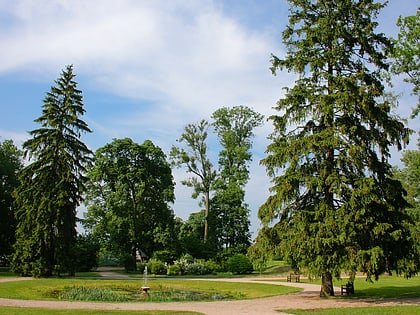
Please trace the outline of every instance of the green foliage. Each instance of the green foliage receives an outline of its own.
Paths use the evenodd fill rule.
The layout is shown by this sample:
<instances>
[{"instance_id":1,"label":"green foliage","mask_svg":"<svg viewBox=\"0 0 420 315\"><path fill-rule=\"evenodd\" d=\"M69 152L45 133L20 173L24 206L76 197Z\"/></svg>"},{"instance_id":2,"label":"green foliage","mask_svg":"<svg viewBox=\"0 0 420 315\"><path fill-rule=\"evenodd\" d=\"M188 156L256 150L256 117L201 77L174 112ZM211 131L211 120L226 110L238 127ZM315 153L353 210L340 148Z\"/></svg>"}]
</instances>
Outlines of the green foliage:
<instances>
[{"instance_id":1,"label":"green foliage","mask_svg":"<svg viewBox=\"0 0 420 315\"><path fill-rule=\"evenodd\" d=\"M167 268L164 262L156 260L152 260L152 258L147 264L149 270L151 274L160 275L165 275L167 272Z\"/></svg>"},{"instance_id":2,"label":"green foliage","mask_svg":"<svg viewBox=\"0 0 420 315\"><path fill-rule=\"evenodd\" d=\"M137 266L136 264L136 260L134 256L129 254L125 254L121 256L120 266L122 264L124 267L126 272L131 272L136 271Z\"/></svg>"},{"instance_id":3,"label":"green foliage","mask_svg":"<svg viewBox=\"0 0 420 315\"><path fill-rule=\"evenodd\" d=\"M212 259L204 261L204 266L209 272L210 273L215 273L223 270L220 264L214 260L210 260Z\"/></svg>"},{"instance_id":4,"label":"green foliage","mask_svg":"<svg viewBox=\"0 0 420 315\"><path fill-rule=\"evenodd\" d=\"M276 245L286 259L297 264L297 268L306 268L310 274L322 277L321 295L333 295L332 277L346 271L351 272L364 271L368 278L376 278L385 271L392 269L410 275L415 272L416 255L408 226L409 218L403 209L408 205L404 199L404 191L399 181L392 179L392 168L389 163L390 149L394 145L399 151L406 144L411 133L400 118L393 114L394 99L388 97L383 76L388 70L388 60L391 43L384 35L375 32L377 14L385 4L368 1L323 1L289 0L290 6L289 23L283 34L283 41L287 48L287 53L284 59L272 56L272 71L284 70L298 73L294 86L287 88L284 98L279 100L276 109L279 113L270 117L275 129L270 136L271 143L267 147L268 156L260 162L265 165L273 183L272 194L259 209L259 215L264 225L275 230L280 237Z\"/></svg>"},{"instance_id":5,"label":"green foliage","mask_svg":"<svg viewBox=\"0 0 420 315\"><path fill-rule=\"evenodd\" d=\"M226 263L227 269L228 271L233 273L236 274L243 274L252 273L253 271L253 267L252 263L247 256L246 256L242 254L235 254L235 255L229 258Z\"/></svg>"},{"instance_id":6,"label":"green foliage","mask_svg":"<svg viewBox=\"0 0 420 315\"><path fill-rule=\"evenodd\" d=\"M63 291L60 293L58 298L61 300L76 301L87 301L110 302L124 302L129 300L124 296L116 292L109 288L103 288L87 287L83 286L81 287L65 287Z\"/></svg>"},{"instance_id":7,"label":"green foliage","mask_svg":"<svg viewBox=\"0 0 420 315\"><path fill-rule=\"evenodd\" d=\"M397 22L397 25L400 29L397 39L393 39L394 46L393 55L395 61L391 69L394 74L406 74L405 81L413 85L413 95L417 95L417 107L413 110L412 117L417 116L420 111L420 40L419 42L420 34L420 8L418 8L415 15L404 17L400 16Z\"/></svg>"},{"instance_id":8,"label":"green foliage","mask_svg":"<svg viewBox=\"0 0 420 315\"><path fill-rule=\"evenodd\" d=\"M23 275L42 276L49 276L55 272L67 272L74 276L76 264L75 258L76 226L76 210L83 199L82 195L85 190L85 179L86 168L91 160L91 152L88 148L80 139L81 135L91 132L86 123L80 119L85 112L83 105L82 92L77 89L72 66L67 66L56 83L46 95L41 116L34 121L42 126L30 132L31 138L23 144L26 156L32 162L24 168L19 174L20 185L15 191L14 195L17 207L16 216L17 223L16 240L12 262L13 270Z\"/></svg>"},{"instance_id":9,"label":"green foliage","mask_svg":"<svg viewBox=\"0 0 420 315\"><path fill-rule=\"evenodd\" d=\"M22 160L23 152L18 149L11 140L6 140L0 143L0 221L0 266L4 266L9 263L6 260L7 256L12 253L12 246L15 241L15 231L16 227L15 212L15 208L13 204L13 199L12 195L13 191L18 185L18 172L23 168L23 164Z\"/></svg>"},{"instance_id":10,"label":"green foliage","mask_svg":"<svg viewBox=\"0 0 420 315\"><path fill-rule=\"evenodd\" d=\"M213 238L215 242L219 243L219 248L244 248L250 246L250 237L249 226L250 226L248 205L244 202L245 196L245 186L249 178L249 164L252 159L252 155L251 151L252 145L253 130L262 125L263 116L254 111L250 108L243 106L235 106L231 108L224 107L215 111L212 116L214 129L222 149L219 153L219 173L215 182L215 194L211 201L211 221Z\"/></svg>"},{"instance_id":11,"label":"green foliage","mask_svg":"<svg viewBox=\"0 0 420 315\"><path fill-rule=\"evenodd\" d=\"M95 152L94 164L89 173L89 187L87 197L88 212L84 225L110 251L116 254L131 254L140 249L148 255L157 250L170 249L175 238L174 231L174 214L168 203L174 202L174 184L171 169L162 150L147 139L143 144L137 144L132 139L114 139L112 143L106 145Z\"/></svg>"},{"instance_id":12,"label":"green foliage","mask_svg":"<svg viewBox=\"0 0 420 315\"><path fill-rule=\"evenodd\" d=\"M247 256L251 259L252 263L255 270L259 270L260 274L267 266L267 263L275 256L276 252L276 246L281 240L280 236L275 232L277 232L275 228L269 228L264 226L259 232L255 241L248 249Z\"/></svg>"},{"instance_id":13,"label":"green foliage","mask_svg":"<svg viewBox=\"0 0 420 315\"><path fill-rule=\"evenodd\" d=\"M184 273L188 275L204 275L212 273L206 268L204 264L196 262L186 266L185 271Z\"/></svg>"},{"instance_id":14,"label":"green foliage","mask_svg":"<svg viewBox=\"0 0 420 315\"><path fill-rule=\"evenodd\" d=\"M194 176L181 182L182 184L194 189L192 197L197 198L200 194L204 194L205 210L205 214L203 238L205 240L207 239L208 231L208 224L207 220L209 213L209 200L215 175L215 173L212 169L212 164L208 156L207 149L207 142L209 123L202 119L198 124L189 124L185 126L184 131L180 138L177 140L180 144L182 143L185 147L178 147L172 146L170 154L172 165L179 167L184 166L187 168L187 172L192 174Z\"/></svg>"},{"instance_id":15,"label":"green foliage","mask_svg":"<svg viewBox=\"0 0 420 315\"><path fill-rule=\"evenodd\" d=\"M153 252L152 259L162 261L168 264L172 264L174 261L176 257L175 258L175 253L169 250L161 250Z\"/></svg>"},{"instance_id":16,"label":"green foliage","mask_svg":"<svg viewBox=\"0 0 420 315\"><path fill-rule=\"evenodd\" d=\"M77 258L76 261L76 270L84 272L89 271L97 267L98 267L99 245L90 235L79 235L77 238L75 248L75 253Z\"/></svg>"},{"instance_id":17,"label":"green foliage","mask_svg":"<svg viewBox=\"0 0 420 315\"><path fill-rule=\"evenodd\" d=\"M182 273L181 268L179 265L170 265L169 267L168 265L167 271L167 275L170 276L177 276L181 274Z\"/></svg>"}]
</instances>

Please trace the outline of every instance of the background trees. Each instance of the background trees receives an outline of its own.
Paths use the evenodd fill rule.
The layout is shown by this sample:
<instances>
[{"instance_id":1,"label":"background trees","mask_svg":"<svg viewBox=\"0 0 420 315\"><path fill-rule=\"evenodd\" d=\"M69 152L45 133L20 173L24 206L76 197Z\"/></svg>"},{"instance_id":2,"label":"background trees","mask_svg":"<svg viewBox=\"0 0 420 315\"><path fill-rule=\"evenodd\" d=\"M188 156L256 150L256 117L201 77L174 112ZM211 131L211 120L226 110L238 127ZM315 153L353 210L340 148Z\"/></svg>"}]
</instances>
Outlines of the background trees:
<instances>
[{"instance_id":1,"label":"background trees","mask_svg":"<svg viewBox=\"0 0 420 315\"><path fill-rule=\"evenodd\" d=\"M420 31L420 8L417 9L416 15L404 17L400 17L397 22L397 26L399 26L400 30L398 38L393 40L394 46L393 54L395 61L391 69L394 74L405 74L408 76L403 80L413 85L413 94L417 96L417 107L414 108L413 113L413 117L417 116L420 111Z\"/></svg>"},{"instance_id":2,"label":"background trees","mask_svg":"<svg viewBox=\"0 0 420 315\"><path fill-rule=\"evenodd\" d=\"M196 199L202 193L204 197L205 212L203 238L206 242L208 234L208 219L210 203L210 191L211 191L215 174L212 168L212 164L208 155L207 149L207 141L209 124L206 120L202 120L196 124L189 124L185 126L184 131L179 139L177 141L183 146L179 147L173 146L171 149L170 156L173 165L179 167L184 165L187 169L187 173L191 173L193 176L183 181L182 184L194 188L192 197Z\"/></svg>"},{"instance_id":3,"label":"background trees","mask_svg":"<svg viewBox=\"0 0 420 315\"><path fill-rule=\"evenodd\" d=\"M240 252L245 253L250 243L249 218L249 210L248 206L245 202L245 186L249 179L249 164L252 159L252 155L251 151L252 145L253 130L262 124L263 116L249 108L244 106L236 106L231 108L224 107L215 111L212 116L214 129L222 148L219 152L219 172L215 184L215 194L212 200L211 207L214 220L215 234L216 238L223 248L230 249L234 249Z\"/></svg>"},{"instance_id":4,"label":"background trees","mask_svg":"<svg viewBox=\"0 0 420 315\"><path fill-rule=\"evenodd\" d=\"M23 158L23 152L16 147L11 140L0 142L0 266L6 264L6 257L12 253L12 246L15 241L15 227L16 229L15 211L12 194L14 189L18 186L18 180L17 173L23 168L22 156Z\"/></svg>"},{"instance_id":5,"label":"background trees","mask_svg":"<svg viewBox=\"0 0 420 315\"><path fill-rule=\"evenodd\" d=\"M26 156L33 162L24 168L19 175L20 184L14 195L17 207L16 215L17 225L16 240L12 262L13 270L24 275L41 276L49 276L56 272L68 272L73 275L75 271L74 247L76 239L76 209L80 204L85 187L85 168L90 162L91 152L80 139L81 135L90 131L86 123L80 119L85 111L83 105L82 92L77 89L72 66L67 66L44 99L42 114L35 122L40 123L41 127L30 132L31 138L23 144Z\"/></svg>"},{"instance_id":6,"label":"background trees","mask_svg":"<svg viewBox=\"0 0 420 315\"><path fill-rule=\"evenodd\" d=\"M204 196L205 205L204 222L204 234L202 246L206 248L203 252L215 254L222 249L235 248L242 252L246 252L246 247L250 244L249 219L249 212L248 205L244 202L245 194L244 188L249 178L249 164L252 159L251 149L252 145L253 130L262 124L263 116L244 106L236 106L231 108L225 107L214 112L212 116L213 123L203 120L196 124L190 124L185 127L184 132L178 141L185 145L181 147L172 147L170 155L174 165L179 166L185 165L188 173L195 175L181 183L194 188L193 197L197 197L202 192ZM218 172L212 170L213 164L209 155L207 143L209 137L208 130L213 127L221 148L218 154ZM197 213L195 217L190 217L189 221L193 220L202 217ZM194 235L198 227L194 227Z\"/></svg>"},{"instance_id":7,"label":"background trees","mask_svg":"<svg viewBox=\"0 0 420 315\"><path fill-rule=\"evenodd\" d=\"M88 210L85 225L108 249L117 254L127 254L135 256L137 250L141 250L150 256L156 250L173 247L174 233L174 214L168 203L174 202L174 186L171 169L162 150L149 140L140 145L127 138L123 139L114 139L112 143L106 145L96 151L93 166L89 173L90 182L87 197Z\"/></svg>"},{"instance_id":8,"label":"background trees","mask_svg":"<svg viewBox=\"0 0 420 315\"><path fill-rule=\"evenodd\" d=\"M405 271L409 274L415 271L415 266L407 262L414 258L413 245L406 222L410 220L404 209L407 204L403 196L404 192L399 181L392 179L389 148L395 144L399 150L407 140L410 132L392 112L393 103L386 96L381 75L388 70L387 53L391 42L382 34L374 33L377 23L373 20L384 5L373 1L320 1L290 0L289 24L283 34L283 41L288 50L285 59L272 58L273 73L283 69L296 72L299 76L292 88L286 89L286 96L277 103L278 115L271 116L275 129L270 138L272 142L267 148L268 156L262 161L273 180L272 194L259 209L259 216L266 225L278 219L279 223L274 228L281 228L282 239L279 246L286 258L296 262L298 268L305 268L311 274L322 277L321 295L334 295L332 277L344 270L351 272L364 271L369 279L387 270Z\"/></svg>"}]
</instances>

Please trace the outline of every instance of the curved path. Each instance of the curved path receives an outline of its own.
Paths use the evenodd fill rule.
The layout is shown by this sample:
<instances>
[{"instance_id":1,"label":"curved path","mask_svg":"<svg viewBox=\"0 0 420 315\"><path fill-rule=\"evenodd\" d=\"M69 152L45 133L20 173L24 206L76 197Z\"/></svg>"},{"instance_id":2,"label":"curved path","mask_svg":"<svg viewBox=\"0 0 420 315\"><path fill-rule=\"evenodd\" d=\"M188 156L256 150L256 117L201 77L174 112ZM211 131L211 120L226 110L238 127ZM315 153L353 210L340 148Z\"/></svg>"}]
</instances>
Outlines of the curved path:
<instances>
[{"instance_id":1,"label":"curved path","mask_svg":"<svg viewBox=\"0 0 420 315\"><path fill-rule=\"evenodd\" d=\"M0 306L28 307L58 309L90 309L113 310L161 310L194 311L209 315L259 314L260 315L271 315L288 314L276 312L276 310L299 309L327 308L336 307L354 307L377 306L404 305L420 305L420 298L412 299L390 299L376 300L362 299L352 300L336 298L324 299L319 298L319 285L300 283L295 283L279 282L280 278L247 278L243 279L214 279L214 281L224 281L237 282L239 286L244 285L248 282L268 283L278 285L285 285L303 288L303 292L286 295L248 300L222 301L208 302L179 302L157 303L110 303L88 302L51 301L29 300L17 300L0 298ZM109 272L101 274L107 278L124 278L124 276ZM27 278L0 279L0 282L24 280L29 280ZM340 294L336 288L336 295Z\"/></svg>"}]
</instances>

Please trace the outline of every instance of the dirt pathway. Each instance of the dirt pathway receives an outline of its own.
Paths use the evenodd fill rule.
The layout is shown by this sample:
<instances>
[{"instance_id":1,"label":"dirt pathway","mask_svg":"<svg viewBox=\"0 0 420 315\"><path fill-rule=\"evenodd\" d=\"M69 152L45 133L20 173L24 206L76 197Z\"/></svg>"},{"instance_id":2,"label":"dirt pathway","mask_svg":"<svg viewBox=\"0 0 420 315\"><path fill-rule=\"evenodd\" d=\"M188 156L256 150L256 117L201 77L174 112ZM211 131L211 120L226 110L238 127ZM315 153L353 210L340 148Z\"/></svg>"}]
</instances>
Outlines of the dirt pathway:
<instances>
[{"instance_id":1,"label":"dirt pathway","mask_svg":"<svg viewBox=\"0 0 420 315\"><path fill-rule=\"evenodd\" d=\"M200 312L209 315L224 315L247 314L271 315L288 314L286 313L279 313L275 310L324 308L341 307L407 305L420 305L420 298L412 299L392 299L374 300L364 299L350 300L337 298L323 299L319 298L319 285L300 283L292 283L278 282L279 278L246 278L242 279L215 279L212 281L221 281L238 282L238 287L243 286L250 282L266 283L278 285L286 285L303 288L303 292L296 293L282 296L278 296L248 300L204 302L137 303L109 303L87 302L50 301L28 300L17 300L0 298L0 306L28 307L58 309L91 309L114 310L184 310ZM108 271L100 274L106 278L115 278L122 279L128 277ZM13 278L0 280L4 281L13 281L22 280L22 278ZM336 289L336 296L340 294L339 289Z\"/></svg>"}]
</instances>

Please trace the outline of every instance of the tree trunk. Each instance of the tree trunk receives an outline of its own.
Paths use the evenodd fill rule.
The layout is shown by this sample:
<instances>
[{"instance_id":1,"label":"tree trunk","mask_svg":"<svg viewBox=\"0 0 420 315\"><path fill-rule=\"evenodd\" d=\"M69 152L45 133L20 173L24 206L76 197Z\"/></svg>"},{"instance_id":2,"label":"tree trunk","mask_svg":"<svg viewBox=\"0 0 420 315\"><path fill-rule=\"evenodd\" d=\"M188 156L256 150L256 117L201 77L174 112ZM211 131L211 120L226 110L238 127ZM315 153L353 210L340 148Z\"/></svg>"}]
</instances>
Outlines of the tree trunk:
<instances>
[{"instance_id":1,"label":"tree trunk","mask_svg":"<svg viewBox=\"0 0 420 315\"><path fill-rule=\"evenodd\" d=\"M322 282L321 286L320 297L325 297L334 296L334 289L333 285L332 276L330 272L327 272L322 275Z\"/></svg>"},{"instance_id":2,"label":"tree trunk","mask_svg":"<svg viewBox=\"0 0 420 315\"><path fill-rule=\"evenodd\" d=\"M205 223L204 230L204 241L206 241L208 236L208 224L209 206L209 193L210 192L206 191L205 196L205 220L204 225Z\"/></svg>"}]
</instances>

